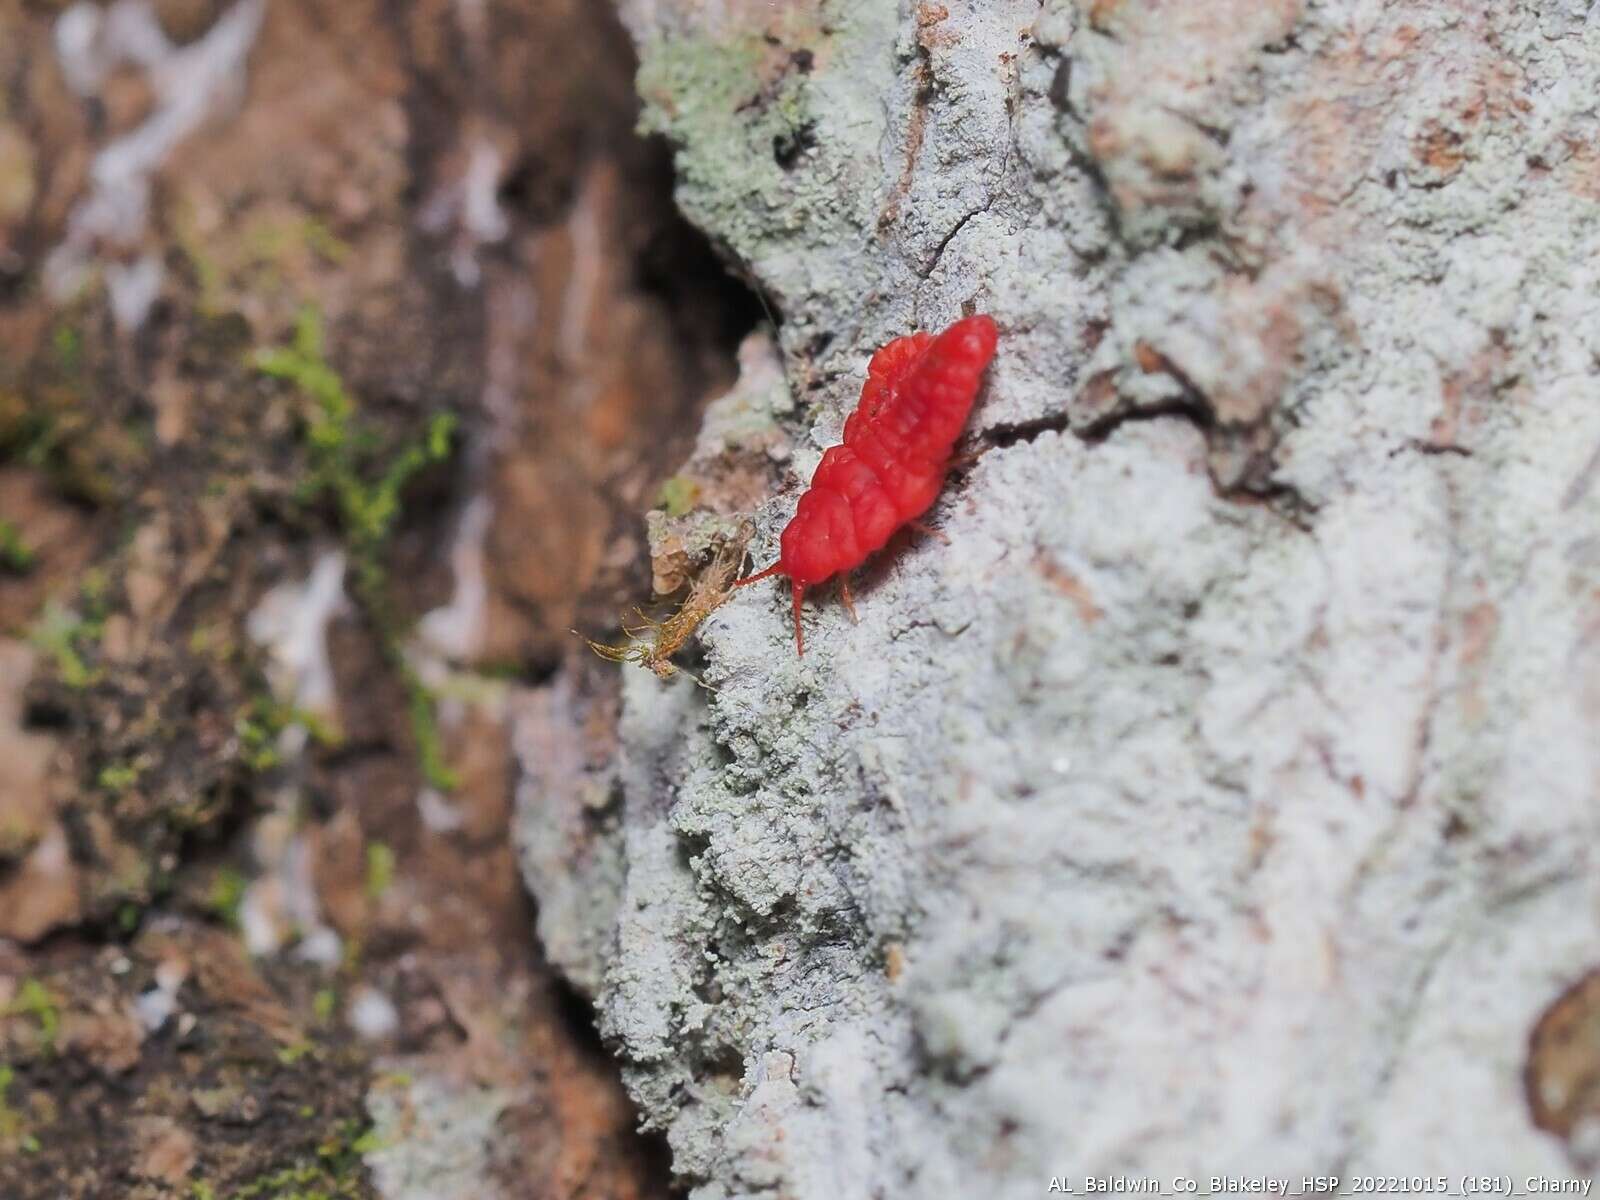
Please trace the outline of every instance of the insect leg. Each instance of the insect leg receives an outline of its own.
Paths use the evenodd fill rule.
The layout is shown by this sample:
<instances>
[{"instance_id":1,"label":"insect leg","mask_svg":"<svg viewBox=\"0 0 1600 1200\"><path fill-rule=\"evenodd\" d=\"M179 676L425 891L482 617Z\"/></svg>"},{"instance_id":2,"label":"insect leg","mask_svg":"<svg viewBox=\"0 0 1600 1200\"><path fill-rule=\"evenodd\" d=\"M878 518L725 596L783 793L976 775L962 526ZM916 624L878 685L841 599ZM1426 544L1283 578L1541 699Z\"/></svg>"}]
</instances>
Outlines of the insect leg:
<instances>
[{"instance_id":1,"label":"insect leg","mask_svg":"<svg viewBox=\"0 0 1600 1200\"><path fill-rule=\"evenodd\" d=\"M803 643L802 614L802 598L805 590L803 585L791 579L795 631L797 648L797 656L803 657L804 649Z\"/></svg>"},{"instance_id":2,"label":"insect leg","mask_svg":"<svg viewBox=\"0 0 1600 1200\"><path fill-rule=\"evenodd\" d=\"M952 456L944 466L947 471L965 469L977 463L987 450L973 448Z\"/></svg>"},{"instance_id":3,"label":"insect leg","mask_svg":"<svg viewBox=\"0 0 1600 1200\"><path fill-rule=\"evenodd\" d=\"M855 609L847 575L840 575L840 593L841 599L853 623L859 625L859 619Z\"/></svg>"},{"instance_id":4,"label":"insect leg","mask_svg":"<svg viewBox=\"0 0 1600 1200\"><path fill-rule=\"evenodd\" d=\"M782 561L781 559L768 568L750 576L733 581L732 586L738 588L783 572Z\"/></svg>"}]
</instances>

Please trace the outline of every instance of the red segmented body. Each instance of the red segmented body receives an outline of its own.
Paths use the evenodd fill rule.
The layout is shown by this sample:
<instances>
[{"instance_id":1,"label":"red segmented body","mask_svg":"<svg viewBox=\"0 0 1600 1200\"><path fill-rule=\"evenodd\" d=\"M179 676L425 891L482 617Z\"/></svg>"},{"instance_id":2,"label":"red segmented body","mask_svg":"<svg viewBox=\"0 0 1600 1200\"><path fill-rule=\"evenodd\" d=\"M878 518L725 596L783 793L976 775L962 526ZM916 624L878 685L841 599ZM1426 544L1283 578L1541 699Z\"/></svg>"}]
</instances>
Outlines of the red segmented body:
<instances>
[{"instance_id":1,"label":"red segmented body","mask_svg":"<svg viewBox=\"0 0 1600 1200\"><path fill-rule=\"evenodd\" d=\"M780 558L773 566L735 583L736 587L778 574L791 579L797 651L804 654L800 620L803 592L839 573L853 569L887 542L896 530L924 513L937 497L949 468L952 452L974 402L985 369L994 355L999 331L991 317L979 314L956 322L937 336L921 332L892 340L873 356L857 407L845 422L843 443L826 450L792 518L780 536Z\"/></svg>"}]
</instances>

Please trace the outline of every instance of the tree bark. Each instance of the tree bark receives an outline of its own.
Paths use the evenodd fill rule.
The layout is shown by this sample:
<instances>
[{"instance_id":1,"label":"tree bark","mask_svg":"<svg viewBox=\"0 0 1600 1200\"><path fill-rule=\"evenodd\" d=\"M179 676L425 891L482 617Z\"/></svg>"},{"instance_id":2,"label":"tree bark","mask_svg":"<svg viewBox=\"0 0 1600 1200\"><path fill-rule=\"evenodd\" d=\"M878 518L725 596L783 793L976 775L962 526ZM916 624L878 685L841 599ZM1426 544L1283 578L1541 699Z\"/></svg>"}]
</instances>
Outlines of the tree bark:
<instances>
[{"instance_id":1,"label":"tree bark","mask_svg":"<svg viewBox=\"0 0 1600 1200\"><path fill-rule=\"evenodd\" d=\"M705 488L740 470L767 473L753 561L764 567L823 448L836 442L875 347L973 308L995 315L1003 338L970 427L977 463L957 473L930 519L950 540L898 538L857 581L858 627L827 594L806 609L807 654L797 659L784 587L744 588L701 627L702 682L629 671L623 697L619 819L563 933L641 1104L697 1196L1040 1195L1055 1177L1391 1173L1571 1176L1595 1168L1600 1004L1580 982L1600 957L1600 896L1591 858L1600 814L1600 421L1595 262L1600 261L1600 22L1580 4L1300 3L1295 0L726 4L625 0L647 124L675 147L680 205L763 290L778 315L789 394L734 392L765 440L726 439ZM526 827L548 828L572 793L530 760L521 795ZM525 864L541 897L574 886L571 866L551 854Z\"/></svg>"}]
</instances>

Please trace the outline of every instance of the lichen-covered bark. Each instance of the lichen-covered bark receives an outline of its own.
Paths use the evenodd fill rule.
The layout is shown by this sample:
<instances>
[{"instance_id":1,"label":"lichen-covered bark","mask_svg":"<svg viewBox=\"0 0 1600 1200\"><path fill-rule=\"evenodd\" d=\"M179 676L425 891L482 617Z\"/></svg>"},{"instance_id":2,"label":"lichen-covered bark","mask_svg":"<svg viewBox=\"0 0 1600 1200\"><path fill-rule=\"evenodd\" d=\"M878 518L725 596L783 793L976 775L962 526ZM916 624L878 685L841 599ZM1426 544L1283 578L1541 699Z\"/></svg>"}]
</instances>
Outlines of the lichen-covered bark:
<instances>
[{"instance_id":1,"label":"lichen-covered bark","mask_svg":"<svg viewBox=\"0 0 1600 1200\"><path fill-rule=\"evenodd\" d=\"M680 203L776 301L795 399L792 456L754 454L773 480L754 553L762 565L823 447L836 441L872 348L914 327L942 326L970 303L1000 321L1002 348L972 422L977 464L959 473L933 516L951 542L899 540L857 584L858 627L824 596L808 613L807 656L793 656L786 599L763 585L740 594L702 627L703 683L628 675L621 713L620 819L603 854L620 856L620 883L565 938L599 949L585 968L635 1094L699 1196L1039 1195L1053 1175L1140 1171L1573 1173L1593 1170L1594 1052L1595 990L1579 982L1600 956L1594 844L1600 715L1600 409L1596 409L1600 26L1573 5L1053 2L732 4L627 0L648 123L677 147ZM549 776L521 796L526 822L572 795ZM540 895L572 886L550 856L529 873Z\"/></svg>"}]
</instances>

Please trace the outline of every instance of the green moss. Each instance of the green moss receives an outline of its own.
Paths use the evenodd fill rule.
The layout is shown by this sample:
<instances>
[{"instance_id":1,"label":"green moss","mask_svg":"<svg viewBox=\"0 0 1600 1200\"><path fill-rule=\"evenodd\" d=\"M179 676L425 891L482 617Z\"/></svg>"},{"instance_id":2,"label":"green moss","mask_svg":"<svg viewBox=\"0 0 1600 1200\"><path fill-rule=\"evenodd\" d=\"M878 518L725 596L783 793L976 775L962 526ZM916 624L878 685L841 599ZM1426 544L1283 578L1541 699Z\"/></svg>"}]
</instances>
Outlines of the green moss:
<instances>
[{"instance_id":1,"label":"green moss","mask_svg":"<svg viewBox=\"0 0 1600 1200\"><path fill-rule=\"evenodd\" d=\"M700 490L699 485L693 480L683 476L675 476L665 481L660 490L658 504L664 508L668 516L682 516L693 508L698 499Z\"/></svg>"},{"instance_id":2,"label":"green moss","mask_svg":"<svg viewBox=\"0 0 1600 1200\"><path fill-rule=\"evenodd\" d=\"M253 771L264 772L280 765L279 740L284 730L294 726L302 727L314 743L323 747L336 747L342 743L343 737L339 730L318 715L263 694L253 698L250 703L235 719L234 727L244 752L244 761Z\"/></svg>"},{"instance_id":3,"label":"green moss","mask_svg":"<svg viewBox=\"0 0 1600 1200\"><path fill-rule=\"evenodd\" d=\"M458 776L448 764L444 749L442 734L438 726L436 696L409 665L402 662L400 669L406 691L409 720L420 769L424 778L432 787L445 792L451 791L459 784Z\"/></svg>"},{"instance_id":4,"label":"green moss","mask_svg":"<svg viewBox=\"0 0 1600 1200\"><path fill-rule=\"evenodd\" d=\"M203 315L217 315L223 306L224 273L219 263L205 248L203 238L199 231L192 205L179 205L174 223L175 241L192 268L198 288L198 308Z\"/></svg>"},{"instance_id":5,"label":"green moss","mask_svg":"<svg viewBox=\"0 0 1600 1200\"><path fill-rule=\"evenodd\" d=\"M0 516L0 569L19 574L30 571L36 562L36 554L24 541L20 532L12 522Z\"/></svg>"},{"instance_id":6,"label":"green moss","mask_svg":"<svg viewBox=\"0 0 1600 1200\"><path fill-rule=\"evenodd\" d=\"M325 1022L331 1019L337 1007L337 994L333 989L329 988L318 989L313 998L312 1011L318 1021Z\"/></svg>"},{"instance_id":7,"label":"green moss","mask_svg":"<svg viewBox=\"0 0 1600 1200\"><path fill-rule=\"evenodd\" d=\"M362 1155L379 1147L370 1126L354 1120L345 1120L317 1148L315 1157L256 1178L230 1191L230 1200L350 1200L365 1195ZM192 1200L203 1200L197 1193Z\"/></svg>"},{"instance_id":8,"label":"green moss","mask_svg":"<svg viewBox=\"0 0 1600 1200\"><path fill-rule=\"evenodd\" d=\"M308 433L313 448L324 451L337 448L345 441L355 406L345 391L342 381L323 358L323 338L320 315L314 308L305 308L299 313L290 347L258 349L252 357L252 363L259 371L294 384L314 402Z\"/></svg>"},{"instance_id":9,"label":"green moss","mask_svg":"<svg viewBox=\"0 0 1600 1200\"><path fill-rule=\"evenodd\" d=\"M41 831L32 820L27 820L12 812L0 812L0 860L14 860L23 856L37 843Z\"/></svg>"},{"instance_id":10,"label":"green moss","mask_svg":"<svg viewBox=\"0 0 1600 1200\"><path fill-rule=\"evenodd\" d=\"M437 725L435 697L404 660L402 631L390 605L383 553L401 510L403 489L422 468L449 458L457 420L453 413L434 414L421 441L403 446L384 462L375 461L376 432L360 423L356 402L325 359L320 318L313 308L301 312L290 347L261 350L251 360L260 371L293 384L310 401L305 420L305 437L311 460L310 474L300 491L307 502L326 496L334 501L351 564L352 591L404 686L419 766L428 783L442 790L451 790L457 782L445 759Z\"/></svg>"},{"instance_id":11,"label":"green moss","mask_svg":"<svg viewBox=\"0 0 1600 1200\"><path fill-rule=\"evenodd\" d=\"M8 1062L0 1062L0 1153L7 1147L14 1146L24 1154L38 1154L42 1148L33 1134L26 1130L22 1124L22 1114L11 1106L10 1091L16 1077Z\"/></svg>"},{"instance_id":12,"label":"green moss","mask_svg":"<svg viewBox=\"0 0 1600 1200\"><path fill-rule=\"evenodd\" d=\"M16 1139L21 1130L21 1115L9 1105L8 1090L15 1079L13 1068L8 1064L0 1064L0 1143L9 1143Z\"/></svg>"},{"instance_id":13,"label":"green moss","mask_svg":"<svg viewBox=\"0 0 1600 1200\"><path fill-rule=\"evenodd\" d=\"M365 890L368 896L373 899L380 898L392 885L395 872L395 856L393 850L383 842L372 842L366 846Z\"/></svg>"},{"instance_id":14,"label":"green moss","mask_svg":"<svg viewBox=\"0 0 1600 1200\"><path fill-rule=\"evenodd\" d=\"M370 1128L350 1142L350 1150L357 1155L364 1155L384 1148L393 1143L379 1135L375 1129Z\"/></svg>"},{"instance_id":15,"label":"green moss","mask_svg":"<svg viewBox=\"0 0 1600 1200\"><path fill-rule=\"evenodd\" d=\"M36 1154L41 1150L41 1144L36 1136L24 1129L23 1114L11 1106L8 1095L11 1084L15 1081L14 1070L7 1064L0 1064L0 1152L13 1145L25 1154Z\"/></svg>"},{"instance_id":16,"label":"green moss","mask_svg":"<svg viewBox=\"0 0 1600 1200\"><path fill-rule=\"evenodd\" d=\"M52 661L57 676L70 688L84 689L97 680L99 674L89 666L83 653L97 641L101 632L100 625L63 606L58 601L50 601L29 632L29 641Z\"/></svg>"},{"instance_id":17,"label":"green moss","mask_svg":"<svg viewBox=\"0 0 1600 1200\"><path fill-rule=\"evenodd\" d=\"M91 655L102 635L109 608L107 601L108 582L104 573L92 568L83 575L80 585L79 609L69 609L52 599L29 631L29 641L50 658L61 681L76 690L88 687L100 678L100 672L89 665L86 656Z\"/></svg>"},{"instance_id":18,"label":"green moss","mask_svg":"<svg viewBox=\"0 0 1600 1200\"><path fill-rule=\"evenodd\" d=\"M230 226L229 236L209 245L192 206L179 203L175 218L176 242L189 263L198 287L198 307L205 315L222 315L243 296L284 296L290 279L299 273L295 264L313 257L335 266L346 262L354 251L349 243L338 237L326 223L314 217L287 218L276 213L248 213Z\"/></svg>"},{"instance_id":19,"label":"green moss","mask_svg":"<svg viewBox=\"0 0 1600 1200\"><path fill-rule=\"evenodd\" d=\"M187 641L187 647L190 653L200 657L214 653L219 657L226 657L226 649L228 645L228 636L225 630L216 626L202 625L192 630Z\"/></svg>"},{"instance_id":20,"label":"green moss","mask_svg":"<svg viewBox=\"0 0 1600 1200\"><path fill-rule=\"evenodd\" d=\"M70 372L78 369L82 361L82 334L75 328L65 325L58 325L52 332L52 346L57 362L62 369Z\"/></svg>"},{"instance_id":21,"label":"green moss","mask_svg":"<svg viewBox=\"0 0 1600 1200\"><path fill-rule=\"evenodd\" d=\"M347 260L351 252L351 246L341 239L323 222L313 217L300 220L270 219L251 223L244 237L246 256L245 267L264 267L274 269L274 274L300 251L307 250L334 266Z\"/></svg>"},{"instance_id":22,"label":"green moss","mask_svg":"<svg viewBox=\"0 0 1600 1200\"><path fill-rule=\"evenodd\" d=\"M213 881L208 900L208 906L213 914L223 921L231 928L238 929L240 924L239 911L249 882L242 873L230 867L223 867Z\"/></svg>"},{"instance_id":23,"label":"green moss","mask_svg":"<svg viewBox=\"0 0 1600 1200\"><path fill-rule=\"evenodd\" d=\"M359 1178L340 1178L321 1164L307 1163L284 1169L252 1181L231 1192L231 1200L336 1200L343 1197L356 1197L362 1194Z\"/></svg>"},{"instance_id":24,"label":"green moss","mask_svg":"<svg viewBox=\"0 0 1600 1200\"><path fill-rule=\"evenodd\" d=\"M99 505L125 498L149 458L149 448L136 436L141 417L128 403L128 394L98 377L105 363L90 352L100 347L88 343L70 316L59 317L42 348L14 370L0 361L0 457L39 468L62 495Z\"/></svg>"},{"instance_id":25,"label":"green moss","mask_svg":"<svg viewBox=\"0 0 1600 1200\"><path fill-rule=\"evenodd\" d=\"M338 265L348 260L352 251L350 244L337 236L326 224L314 217L308 217L301 226L300 232L307 246L316 254L331 264Z\"/></svg>"},{"instance_id":26,"label":"green moss","mask_svg":"<svg viewBox=\"0 0 1600 1200\"><path fill-rule=\"evenodd\" d=\"M6 1016L29 1016L37 1022L41 1041L47 1051L53 1052L60 1029L60 1016L56 999L47 987L38 979L30 977L24 980L11 1004L5 1011Z\"/></svg>"},{"instance_id":27,"label":"green moss","mask_svg":"<svg viewBox=\"0 0 1600 1200\"><path fill-rule=\"evenodd\" d=\"M113 764L102 768L97 775L97 786L103 790L116 794L126 791L136 783L139 777L139 771L136 766L129 764Z\"/></svg>"},{"instance_id":28,"label":"green moss","mask_svg":"<svg viewBox=\"0 0 1600 1200\"><path fill-rule=\"evenodd\" d=\"M109 598L110 580L105 570L99 567L91 567L83 573L80 583L80 594L87 621L93 627L93 636L98 638L109 611Z\"/></svg>"},{"instance_id":29,"label":"green moss","mask_svg":"<svg viewBox=\"0 0 1600 1200\"><path fill-rule=\"evenodd\" d=\"M235 723L235 731L240 740L243 752L243 761L252 771L265 772L279 765L281 760L277 745L277 734L279 730L267 722L257 719L252 713L240 714Z\"/></svg>"}]
</instances>

